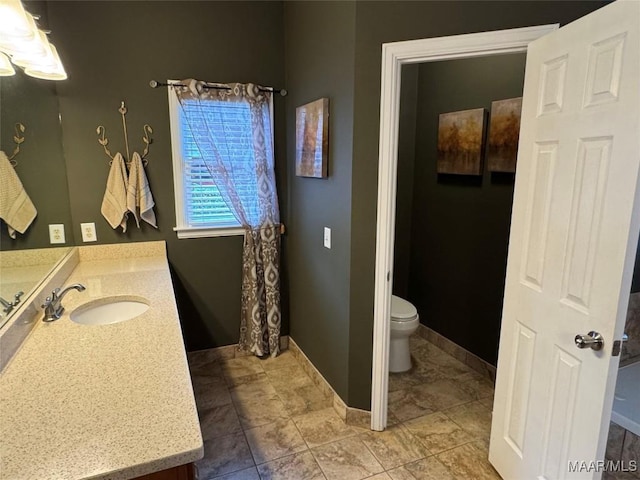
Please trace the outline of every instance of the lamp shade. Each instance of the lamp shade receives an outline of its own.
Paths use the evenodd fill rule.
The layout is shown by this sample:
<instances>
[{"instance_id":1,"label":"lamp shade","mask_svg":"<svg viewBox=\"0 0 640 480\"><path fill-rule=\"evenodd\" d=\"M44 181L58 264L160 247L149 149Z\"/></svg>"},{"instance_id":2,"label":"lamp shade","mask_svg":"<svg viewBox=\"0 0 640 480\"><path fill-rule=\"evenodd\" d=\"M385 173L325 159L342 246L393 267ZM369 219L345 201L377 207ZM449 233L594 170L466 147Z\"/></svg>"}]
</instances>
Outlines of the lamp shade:
<instances>
[{"instance_id":1,"label":"lamp shade","mask_svg":"<svg viewBox=\"0 0 640 480\"><path fill-rule=\"evenodd\" d=\"M0 39L6 37L28 39L33 37L35 31L33 19L29 20L30 15L26 13L20 0L0 0Z\"/></svg>"},{"instance_id":2,"label":"lamp shade","mask_svg":"<svg viewBox=\"0 0 640 480\"><path fill-rule=\"evenodd\" d=\"M9 59L6 55L1 52L0 53L0 76L8 76L15 75L15 70L12 65Z\"/></svg>"},{"instance_id":3,"label":"lamp shade","mask_svg":"<svg viewBox=\"0 0 640 480\"><path fill-rule=\"evenodd\" d=\"M17 65L24 67L26 64L42 62L51 56L47 35L42 30L36 30L36 33L33 39L27 41L21 40L14 40L11 46L1 49L12 56L12 62Z\"/></svg>"},{"instance_id":4,"label":"lamp shade","mask_svg":"<svg viewBox=\"0 0 640 480\"><path fill-rule=\"evenodd\" d=\"M56 48L53 45L49 44L53 58L53 62L49 63L37 64L26 66L24 70L27 75L38 78L49 80L63 80L67 79L67 75L65 71Z\"/></svg>"}]
</instances>

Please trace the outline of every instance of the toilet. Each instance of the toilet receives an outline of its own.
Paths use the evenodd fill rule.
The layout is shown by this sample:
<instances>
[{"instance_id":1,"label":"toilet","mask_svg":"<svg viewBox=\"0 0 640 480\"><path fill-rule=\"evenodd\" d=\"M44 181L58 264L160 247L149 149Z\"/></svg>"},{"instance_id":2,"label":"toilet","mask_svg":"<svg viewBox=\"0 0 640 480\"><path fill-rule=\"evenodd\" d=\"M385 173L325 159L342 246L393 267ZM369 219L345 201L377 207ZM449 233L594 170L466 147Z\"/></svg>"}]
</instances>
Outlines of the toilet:
<instances>
[{"instance_id":1,"label":"toilet","mask_svg":"<svg viewBox=\"0 0 640 480\"><path fill-rule=\"evenodd\" d=\"M409 343L409 336L417 330L419 323L419 318L416 307L408 301L394 295L392 295L391 304L390 333L389 371L395 373L408 371L411 367L411 363Z\"/></svg>"}]
</instances>

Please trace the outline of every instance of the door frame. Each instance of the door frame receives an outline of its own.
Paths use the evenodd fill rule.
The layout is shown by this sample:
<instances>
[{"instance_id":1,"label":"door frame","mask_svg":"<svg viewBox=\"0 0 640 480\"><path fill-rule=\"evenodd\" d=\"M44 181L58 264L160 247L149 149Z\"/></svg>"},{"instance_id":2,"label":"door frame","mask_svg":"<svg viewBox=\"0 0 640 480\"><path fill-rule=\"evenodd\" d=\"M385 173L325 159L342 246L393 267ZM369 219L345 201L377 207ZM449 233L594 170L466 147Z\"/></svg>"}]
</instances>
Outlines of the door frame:
<instances>
[{"instance_id":1,"label":"door frame","mask_svg":"<svg viewBox=\"0 0 640 480\"><path fill-rule=\"evenodd\" d=\"M402 65L447 60L526 52L529 43L559 28L558 24L538 26L388 43L382 45L380 126L375 273L371 412L371 430L383 431L387 424L389 343L390 345L390 304L391 300L395 223L398 139L401 75Z\"/></svg>"}]
</instances>

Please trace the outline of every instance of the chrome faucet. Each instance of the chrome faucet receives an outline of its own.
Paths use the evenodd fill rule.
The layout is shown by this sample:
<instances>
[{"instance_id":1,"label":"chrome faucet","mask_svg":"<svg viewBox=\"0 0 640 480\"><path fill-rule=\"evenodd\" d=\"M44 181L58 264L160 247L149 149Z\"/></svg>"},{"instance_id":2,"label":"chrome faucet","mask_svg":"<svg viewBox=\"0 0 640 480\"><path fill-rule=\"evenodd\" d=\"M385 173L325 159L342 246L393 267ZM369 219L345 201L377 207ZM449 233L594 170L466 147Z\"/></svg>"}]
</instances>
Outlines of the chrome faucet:
<instances>
[{"instance_id":1,"label":"chrome faucet","mask_svg":"<svg viewBox=\"0 0 640 480\"><path fill-rule=\"evenodd\" d=\"M5 313L10 313L16 305L17 306L20 302L20 297L25 293L22 291L20 291L14 295L14 300L13 302L9 302L1 297L0 298L0 302L4 308L3 311Z\"/></svg>"},{"instance_id":2,"label":"chrome faucet","mask_svg":"<svg viewBox=\"0 0 640 480\"><path fill-rule=\"evenodd\" d=\"M71 285L60 291L60 287L53 290L51 296L47 297L44 304L42 306L44 309L44 315L43 322L51 322L60 318L64 312L64 308L61 303L63 298L70 290L74 289L80 292L84 291L86 288L80 283Z\"/></svg>"}]
</instances>

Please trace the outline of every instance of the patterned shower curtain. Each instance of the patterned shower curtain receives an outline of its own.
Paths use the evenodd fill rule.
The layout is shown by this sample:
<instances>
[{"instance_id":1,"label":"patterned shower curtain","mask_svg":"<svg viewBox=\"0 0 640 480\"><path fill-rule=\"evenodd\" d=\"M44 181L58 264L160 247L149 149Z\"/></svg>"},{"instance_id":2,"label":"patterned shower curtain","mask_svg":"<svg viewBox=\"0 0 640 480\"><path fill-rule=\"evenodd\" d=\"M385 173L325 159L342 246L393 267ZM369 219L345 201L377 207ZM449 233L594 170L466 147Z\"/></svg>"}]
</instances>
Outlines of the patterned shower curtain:
<instances>
[{"instance_id":1,"label":"patterned shower curtain","mask_svg":"<svg viewBox=\"0 0 640 480\"><path fill-rule=\"evenodd\" d=\"M177 97L183 111L186 125L192 134L200 154L211 176L226 204L245 230L243 252L241 310L239 347L260 356L278 354L281 323L280 292L279 283L280 224L274 169L271 114L271 92L263 90L255 84L211 84L187 78L170 87ZM233 109L211 109L212 102L233 102L249 108L252 130L250 138L242 148L248 155L242 162L230 160L229 149L238 147L237 142L225 142L225 134L234 122L231 117ZM236 185L251 185L251 194L239 195ZM221 88L205 88L214 85Z\"/></svg>"}]
</instances>

